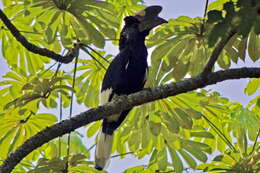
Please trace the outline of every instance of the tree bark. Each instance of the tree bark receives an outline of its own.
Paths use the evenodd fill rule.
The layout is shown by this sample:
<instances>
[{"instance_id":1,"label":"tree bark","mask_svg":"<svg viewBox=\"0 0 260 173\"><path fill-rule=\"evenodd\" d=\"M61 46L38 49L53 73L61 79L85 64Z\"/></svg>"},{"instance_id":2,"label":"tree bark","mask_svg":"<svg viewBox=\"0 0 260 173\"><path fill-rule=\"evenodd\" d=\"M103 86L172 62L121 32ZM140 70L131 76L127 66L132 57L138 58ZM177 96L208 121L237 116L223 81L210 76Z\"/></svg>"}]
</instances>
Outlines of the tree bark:
<instances>
[{"instance_id":1,"label":"tree bark","mask_svg":"<svg viewBox=\"0 0 260 173\"><path fill-rule=\"evenodd\" d=\"M217 72L211 73L205 76L201 75L193 78L188 79L178 82L169 84L154 88L143 90L139 92L132 94L128 96L120 96L115 100L104 105L89 110L79 114L68 120L65 120L50 127L48 127L26 141L12 153L8 157L0 167L0 173L10 173L19 162L31 152L42 145L59 136L61 136L74 130L87 124L101 119L107 117L111 115L133 107L139 105L161 99L195 90L210 85L226 80L246 78L260 78L260 68L239 68L237 69L222 70Z\"/></svg>"}]
</instances>

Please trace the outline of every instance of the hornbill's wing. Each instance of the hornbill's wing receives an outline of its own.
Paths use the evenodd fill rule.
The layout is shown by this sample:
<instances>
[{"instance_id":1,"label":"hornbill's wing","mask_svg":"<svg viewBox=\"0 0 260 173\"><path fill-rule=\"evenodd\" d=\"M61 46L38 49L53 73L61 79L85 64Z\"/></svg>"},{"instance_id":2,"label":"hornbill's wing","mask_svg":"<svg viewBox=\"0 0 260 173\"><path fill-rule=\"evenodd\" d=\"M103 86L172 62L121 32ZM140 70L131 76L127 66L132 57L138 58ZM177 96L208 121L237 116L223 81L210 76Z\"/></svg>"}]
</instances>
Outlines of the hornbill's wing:
<instances>
[{"instance_id":1,"label":"hornbill's wing","mask_svg":"<svg viewBox=\"0 0 260 173\"><path fill-rule=\"evenodd\" d=\"M125 94L127 93L120 92L120 88L122 88L125 82L124 75L126 72L126 68L129 62L130 54L128 50L123 50L125 51L120 52L111 63L109 67L108 68L103 80L101 89L100 100L100 104L102 105L112 100L112 98L116 95L120 95Z\"/></svg>"}]
</instances>

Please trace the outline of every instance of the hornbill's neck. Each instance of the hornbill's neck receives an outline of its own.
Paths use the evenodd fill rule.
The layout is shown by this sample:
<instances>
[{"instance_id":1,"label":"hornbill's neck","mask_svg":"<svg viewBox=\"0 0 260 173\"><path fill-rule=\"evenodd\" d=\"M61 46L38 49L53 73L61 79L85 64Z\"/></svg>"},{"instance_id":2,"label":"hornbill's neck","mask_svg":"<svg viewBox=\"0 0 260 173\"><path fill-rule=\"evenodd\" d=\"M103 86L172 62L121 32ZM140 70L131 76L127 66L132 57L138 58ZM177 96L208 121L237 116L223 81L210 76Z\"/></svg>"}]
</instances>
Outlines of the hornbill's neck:
<instances>
[{"instance_id":1,"label":"hornbill's neck","mask_svg":"<svg viewBox=\"0 0 260 173\"><path fill-rule=\"evenodd\" d=\"M136 18L132 16L129 16L124 19L125 21L125 25L122 30L120 34L119 47L119 49L120 51L127 47L138 48L146 48L145 45L145 37L150 33L147 30L140 32L138 28L138 24L140 23Z\"/></svg>"}]
</instances>

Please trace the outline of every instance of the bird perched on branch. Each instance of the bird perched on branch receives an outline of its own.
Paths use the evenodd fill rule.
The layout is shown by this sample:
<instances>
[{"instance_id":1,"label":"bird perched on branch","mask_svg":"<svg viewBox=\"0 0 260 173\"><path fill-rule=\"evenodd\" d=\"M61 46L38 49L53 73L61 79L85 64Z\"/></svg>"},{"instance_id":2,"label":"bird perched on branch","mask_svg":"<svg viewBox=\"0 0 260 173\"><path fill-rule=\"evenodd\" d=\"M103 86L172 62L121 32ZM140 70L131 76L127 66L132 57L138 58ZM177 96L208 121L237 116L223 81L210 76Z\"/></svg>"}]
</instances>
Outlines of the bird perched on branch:
<instances>
[{"instance_id":1,"label":"bird perched on branch","mask_svg":"<svg viewBox=\"0 0 260 173\"><path fill-rule=\"evenodd\" d=\"M145 38L153 28L164 23L167 23L167 21L157 16L162 11L162 7L158 6L150 6L139 12L134 16L128 16L124 18L125 24L120 35L119 48L120 52L119 53L112 62L108 68L104 77L101 90L101 98L100 96L101 105L106 103L112 100L115 96L122 95L128 95L132 93L137 92L143 89L146 80L146 76L148 72L147 57L147 49L145 45ZM126 117L130 110L125 110L118 114L103 119L102 129L100 131L98 136L95 154L95 169L102 170L106 166L108 161L110 157L113 139L113 133L120 125Z\"/></svg>"}]
</instances>

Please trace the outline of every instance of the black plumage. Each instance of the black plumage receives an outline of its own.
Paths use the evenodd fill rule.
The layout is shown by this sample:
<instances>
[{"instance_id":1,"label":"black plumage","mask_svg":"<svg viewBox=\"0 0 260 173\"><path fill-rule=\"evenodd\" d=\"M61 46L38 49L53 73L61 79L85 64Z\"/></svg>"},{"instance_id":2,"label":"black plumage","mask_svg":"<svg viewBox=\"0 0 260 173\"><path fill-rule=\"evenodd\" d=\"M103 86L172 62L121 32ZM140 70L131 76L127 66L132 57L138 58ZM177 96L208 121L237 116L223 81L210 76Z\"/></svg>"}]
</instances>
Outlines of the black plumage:
<instances>
[{"instance_id":1,"label":"black plumage","mask_svg":"<svg viewBox=\"0 0 260 173\"><path fill-rule=\"evenodd\" d=\"M111 101L115 95L126 95L142 90L144 86L145 82L146 74L148 70L147 59L147 49L144 42L145 38L148 34L148 31L139 32L138 27L139 21L131 16L125 18L125 25L121 34L120 45L120 52L115 58L110 65L107 71L103 80L102 86L101 93L107 90L112 88L108 101ZM104 119L102 127L102 132L106 133L111 135L116 128L120 125L125 118L129 110L124 111L119 115L118 120L115 121L107 119Z\"/></svg>"},{"instance_id":2,"label":"black plumage","mask_svg":"<svg viewBox=\"0 0 260 173\"><path fill-rule=\"evenodd\" d=\"M111 63L107 70L102 83L101 94L101 104L111 101L115 96L124 95L128 95L132 93L137 92L143 89L146 79L148 73L147 54L147 49L145 45L145 38L149 33L152 28L158 25L167 22L157 16L161 9L161 7L157 6L152 6L152 13L155 8L156 15L151 16L150 15L148 19L143 16L129 16L124 19L125 24L121 32L120 38L119 47L120 52ZM120 114L110 116L110 117L103 119L102 128L99 134L96 150L95 157L95 167L100 170L104 168L108 161L110 156L112 146L113 138L113 133L120 125L123 122L130 110L131 109L120 112ZM146 27L147 23L153 24ZM157 23L153 23L155 18ZM145 21L145 24L141 23Z\"/></svg>"}]
</instances>

